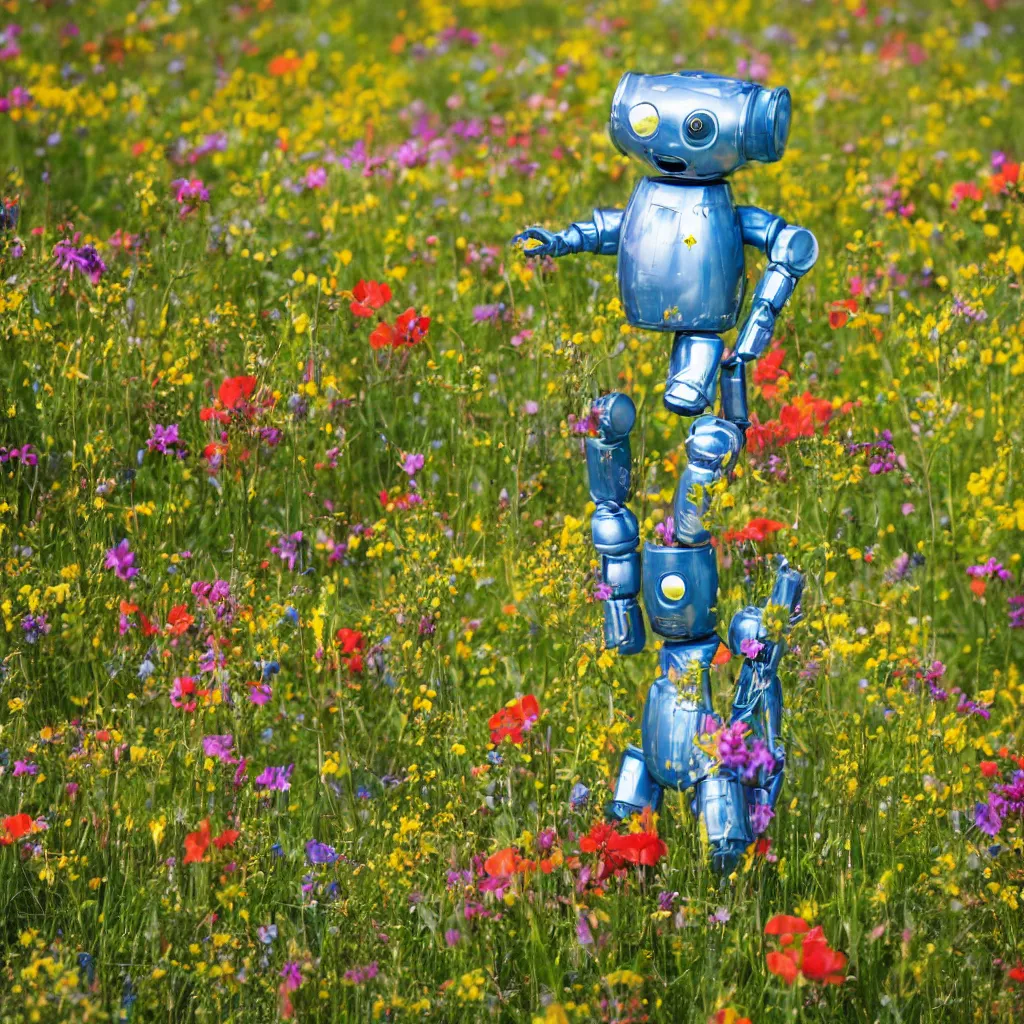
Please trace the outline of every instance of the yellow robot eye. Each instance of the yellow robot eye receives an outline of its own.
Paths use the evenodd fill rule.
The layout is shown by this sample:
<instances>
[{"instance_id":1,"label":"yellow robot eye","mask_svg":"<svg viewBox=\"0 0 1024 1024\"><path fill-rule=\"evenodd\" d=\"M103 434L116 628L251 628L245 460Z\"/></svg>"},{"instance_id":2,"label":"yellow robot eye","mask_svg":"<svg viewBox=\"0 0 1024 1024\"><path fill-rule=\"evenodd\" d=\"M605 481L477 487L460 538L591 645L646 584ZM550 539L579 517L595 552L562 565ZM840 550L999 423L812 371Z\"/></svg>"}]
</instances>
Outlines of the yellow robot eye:
<instances>
[{"instance_id":1,"label":"yellow robot eye","mask_svg":"<svg viewBox=\"0 0 1024 1024\"><path fill-rule=\"evenodd\" d=\"M660 119L657 109L651 103L641 103L632 107L628 115L630 126L634 133L642 138L648 138L654 135L658 128Z\"/></svg>"},{"instance_id":2,"label":"yellow robot eye","mask_svg":"<svg viewBox=\"0 0 1024 1024\"><path fill-rule=\"evenodd\" d=\"M660 588L663 595L666 599L673 601L679 601L684 595L686 590L685 583L682 577L674 573L665 576L660 583Z\"/></svg>"}]
</instances>

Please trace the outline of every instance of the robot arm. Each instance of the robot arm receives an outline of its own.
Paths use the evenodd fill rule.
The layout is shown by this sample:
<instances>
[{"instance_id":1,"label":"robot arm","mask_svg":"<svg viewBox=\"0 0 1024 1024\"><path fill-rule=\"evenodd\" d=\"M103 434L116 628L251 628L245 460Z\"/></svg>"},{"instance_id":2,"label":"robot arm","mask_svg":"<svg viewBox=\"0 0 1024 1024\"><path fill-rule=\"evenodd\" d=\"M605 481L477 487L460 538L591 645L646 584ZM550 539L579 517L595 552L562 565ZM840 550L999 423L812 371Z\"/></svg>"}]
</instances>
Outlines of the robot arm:
<instances>
[{"instance_id":1,"label":"robot arm","mask_svg":"<svg viewBox=\"0 0 1024 1024\"><path fill-rule=\"evenodd\" d=\"M787 224L782 218L756 207L738 207L744 244L755 245L768 255L769 263L756 288L750 313L739 332L735 352L739 360L748 361L759 357L772 338L777 317L794 291L797 280L812 268L817 259L818 249L816 239L810 231L801 227Z\"/></svg>"},{"instance_id":2,"label":"robot arm","mask_svg":"<svg viewBox=\"0 0 1024 1024\"><path fill-rule=\"evenodd\" d=\"M512 239L511 244L524 243L531 240L541 243L531 248L524 247L524 254L529 257L547 256L558 257L581 252L588 252L605 255L616 254L618 247L623 211L615 209L594 209L592 221L573 223L563 231L554 233L540 227L530 227Z\"/></svg>"}]
</instances>

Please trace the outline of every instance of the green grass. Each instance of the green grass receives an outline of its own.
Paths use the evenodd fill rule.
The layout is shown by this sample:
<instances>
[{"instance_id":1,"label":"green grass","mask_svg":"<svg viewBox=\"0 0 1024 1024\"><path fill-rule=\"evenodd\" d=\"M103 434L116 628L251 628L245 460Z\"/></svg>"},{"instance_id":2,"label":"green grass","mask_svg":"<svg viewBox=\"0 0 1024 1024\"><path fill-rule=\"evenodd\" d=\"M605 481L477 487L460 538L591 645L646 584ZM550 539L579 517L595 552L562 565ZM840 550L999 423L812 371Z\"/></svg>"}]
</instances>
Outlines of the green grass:
<instances>
[{"instance_id":1,"label":"green grass","mask_svg":"<svg viewBox=\"0 0 1024 1024\"><path fill-rule=\"evenodd\" d=\"M0 20L20 52L0 61L2 192L21 214L0 245L0 452L30 444L39 461L0 464L0 820L27 813L32 830L0 848L0 1022L324 1020L703 1021L727 1009L754 1021L1015 1021L1024 1011L1024 988L1010 973L1024 952L1020 814L1009 809L995 838L974 828L975 804L1016 771L1021 749L1020 639L1008 600L1022 592L1022 190L992 177L1024 154L1020 3L688 5L643 2L369 5L324 2L40 5L10 0ZM603 126L620 72L678 67L758 74L793 91L794 127L785 161L736 173L734 194L815 231L822 255L779 321L784 376L751 389L761 426L823 401L808 435L748 452L713 513L721 572L719 622L767 591L767 557L781 551L807 575L806 615L783 667L789 770L768 853L756 851L719 886L683 797L670 793L656 826L669 851L656 866L597 881L597 860L579 842L597 820L656 669L655 645L630 660L602 652L585 468L573 424L602 390L626 390L638 404L633 503L647 537L670 510L687 426L661 407L669 339L624 325L611 258L577 256L539 270L506 243L531 222L559 229L597 206L623 206L638 172L612 151ZM843 986L786 985L766 968L767 920L799 913L849 958ZM489 717L529 693L542 715L520 746L505 740L491 759ZM518 874L503 895L480 890L484 858L509 846L552 869ZM411 307L431 321L425 340L400 350L370 348L370 331ZM54 245L80 233L107 265L97 282L54 266ZM358 280L387 281L394 298L370 318L350 312ZM254 377L247 413L215 418L223 379ZM186 865L186 838L204 822L240 836ZM897 459L888 473L869 471L878 450L848 450L889 430ZM210 198L183 217L172 180L201 178ZM203 737L226 734L248 773L204 755ZM182 457L147 450L155 424L178 424ZM786 524L761 543L724 540L756 517ZM294 765L288 791L260 792L254 782L267 766ZM119 580L105 553L127 537L138 575ZM218 580L231 588L219 615L192 585ZM718 707L729 701L737 660L714 671ZM1013 575L978 581L965 570L992 557ZM307 840L330 844L340 859L311 866ZM294 566L270 549L301 530ZM406 455L425 456L410 506ZM337 630L362 633L361 667ZM203 690L176 708L176 678ZM270 661L266 704L249 700ZM590 789L589 805L569 806L575 784ZM379 163L363 176L359 140Z\"/></svg>"}]
</instances>

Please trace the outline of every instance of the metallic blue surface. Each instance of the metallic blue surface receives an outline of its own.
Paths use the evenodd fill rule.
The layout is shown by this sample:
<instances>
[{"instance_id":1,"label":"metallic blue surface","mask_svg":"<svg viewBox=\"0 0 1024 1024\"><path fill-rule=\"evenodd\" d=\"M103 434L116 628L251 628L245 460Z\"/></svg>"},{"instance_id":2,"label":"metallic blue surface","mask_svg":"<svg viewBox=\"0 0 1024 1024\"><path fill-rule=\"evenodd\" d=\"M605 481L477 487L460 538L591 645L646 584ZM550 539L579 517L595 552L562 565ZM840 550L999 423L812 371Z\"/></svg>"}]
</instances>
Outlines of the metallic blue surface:
<instances>
[{"instance_id":1,"label":"metallic blue surface","mask_svg":"<svg viewBox=\"0 0 1024 1024\"><path fill-rule=\"evenodd\" d=\"M709 544L702 547L666 547L646 542L643 551L643 590L645 607L653 630L660 635L675 641L703 640L714 634L717 618L714 610L718 586L717 562L713 548Z\"/></svg>"},{"instance_id":2,"label":"metallic blue surface","mask_svg":"<svg viewBox=\"0 0 1024 1024\"><path fill-rule=\"evenodd\" d=\"M638 521L626 505L631 487L630 431L635 421L635 406L624 394L605 395L595 403L599 435L585 442L590 490L595 505L592 532L605 586L605 644L627 655L644 649L645 625L636 596L641 587L652 628L667 641L660 650L661 673L651 687L642 713L642 750L632 746L624 754L610 816L617 818L660 804L663 786L693 792L692 807L704 822L715 869L729 873L773 810L783 782L784 752L779 736L783 698L777 670L786 648L785 637L769 638L763 608L749 607L735 614L729 628L729 648L744 659L736 684L730 722L743 722L771 751L777 763L746 778L703 749L721 723L711 705L710 666L721 641L715 633L718 578L716 556L702 518L709 508L710 488L735 466L748 424L745 365L769 346L779 314L818 256L813 234L755 206L735 206L726 176L747 162L781 160L790 133L791 103L789 92L702 72L623 75L613 99L608 130L615 148L637 161L644 170L624 210L602 208L559 233L532 226L513 239L531 257L587 253L617 255L619 290L628 323L636 327L674 334L663 403L676 415L697 416L686 442L688 460L674 500L674 547L645 544L640 566ZM757 248L769 258L731 354L718 335L737 325L745 293L744 245ZM799 620L803 577L781 560L768 603L790 609L790 625ZM720 416L700 415L713 405L716 388L720 391Z\"/></svg>"},{"instance_id":3,"label":"metallic blue surface","mask_svg":"<svg viewBox=\"0 0 1024 1024\"><path fill-rule=\"evenodd\" d=\"M598 398L592 409L597 419L599 437L585 439L590 493L596 507L590 524L595 547L602 557L602 582L608 587L608 597L604 603L604 635L606 647L618 649L623 654L639 653L645 647L646 635L642 613L636 598L640 588L639 528L635 515L625 504L631 492L631 457L629 434L635 422L636 410L632 400L623 394L615 393Z\"/></svg>"},{"instance_id":4,"label":"metallic blue surface","mask_svg":"<svg viewBox=\"0 0 1024 1024\"><path fill-rule=\"evenodd\" d=\"M618 277L620 293L627 320L635 326L657 331L724 332L736 325L745 290L743 236L728 183L723 182L689 183L659 178L640 178L623 215L618 254Z\"/></svg>"}]
</instances>

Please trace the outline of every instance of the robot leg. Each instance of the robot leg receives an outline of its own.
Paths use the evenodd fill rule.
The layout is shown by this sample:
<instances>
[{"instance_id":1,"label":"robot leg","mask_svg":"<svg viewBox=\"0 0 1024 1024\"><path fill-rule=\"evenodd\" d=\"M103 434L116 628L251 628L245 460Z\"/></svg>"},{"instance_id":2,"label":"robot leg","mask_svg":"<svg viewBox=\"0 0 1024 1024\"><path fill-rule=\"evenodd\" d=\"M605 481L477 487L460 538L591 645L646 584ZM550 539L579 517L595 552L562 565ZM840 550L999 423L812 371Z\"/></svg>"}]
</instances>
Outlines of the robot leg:
<instances>
[{"instance_id":1,"label":"robot leg","mask_svg":"<svg viewBox=\"0 0 1024 1024\"><path fill-rule=\"evenodd\" d=\"M663 398L665 406L676 415L694 416L699 415L712 404L720 361L724 347L719 335L711 333L678 332L675 336L670 361L668 378Z\"/></svg>"},{"instance_id":2,"label":"robot leg","mask_svg":"<svg viewBox=\"0 0 1024 1024\"><path fill-rule=\"evenodd\" d=\"M624 820L648 806L655 811L659 809L663 790L652 778L646 766L644 754L640 748L630 745L623 754L620 770L613 800L606 807L606 815L609 820Z\"/></svg>"},{"instance_id":3,"label":"robot leg","mask_svg":"<svg viewBox=\"0 0 1024 1024\"><path fill-rule=\"evenodd\" d=\"M600 397L594 404L598 419L599 438L586 438L586 452L590 495L596 506L591 525L594 544L601 557L601 579L611 592L605 602L605 643L607 648L617 648L622 654L634 654L644 650L646 635L643 618L637 599L641 584L641 564L638 550L639 526L634 514L625 504L631 492L631 458L629 434L635 422L636 410L631 398L619 392Z\"/></svg>"},{"instance_id":4,"label":"robot leg","mask_svg":"<svg viewBox=\"0 0 1024 1024\"><path fill-rule=\"evenodd\" d=\"M674 529L677 542L686 547L702 546L710 542L711 536L702 523L702 517L707 511L711 501L710 488L732 464L742 447L744 435L738 425L724 418L707 415L693 421L686 445L689 462L679 482L674 501Z\"/></svg>"},{"instance_id":5,"label":"robot leg","mask_svg":"<svg viewBox=\"0 0 1024 1024\"><path fill-rule=\"evenodd\" d=\"M748 802L747 787L736 777L726 770L718 774L704 778L696 786L694 808L705 826L711 853L712 866L716 873L727 875L733 871L743 854L754 838Z\"/></svg>"}]
</instances>

